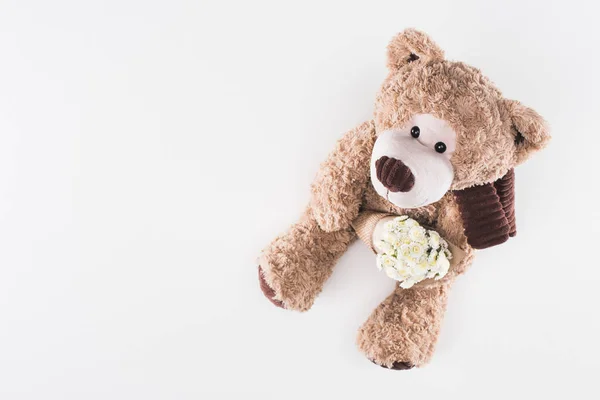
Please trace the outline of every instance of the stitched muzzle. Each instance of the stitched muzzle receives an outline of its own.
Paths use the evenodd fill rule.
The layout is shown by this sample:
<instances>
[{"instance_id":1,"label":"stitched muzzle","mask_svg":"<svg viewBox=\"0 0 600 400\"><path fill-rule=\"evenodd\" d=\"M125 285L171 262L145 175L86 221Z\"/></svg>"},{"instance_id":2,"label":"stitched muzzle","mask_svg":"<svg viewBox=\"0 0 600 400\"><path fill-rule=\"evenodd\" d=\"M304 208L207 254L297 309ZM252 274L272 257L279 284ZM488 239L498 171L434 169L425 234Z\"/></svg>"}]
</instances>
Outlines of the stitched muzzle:
<instances>
[{"instance_id":1,"label":"stitched muzzle","mask_svg":"<svg viewBox=\"0 0 600 400\"><path fill-rule=\"evenodd\" d=\"M383 156L376 161L375 165L376 169L377 178L390 192L407 192L411 190L416 182L413 174L410 169L401 161L394 158Z\"/></svg>"}]
</instances>

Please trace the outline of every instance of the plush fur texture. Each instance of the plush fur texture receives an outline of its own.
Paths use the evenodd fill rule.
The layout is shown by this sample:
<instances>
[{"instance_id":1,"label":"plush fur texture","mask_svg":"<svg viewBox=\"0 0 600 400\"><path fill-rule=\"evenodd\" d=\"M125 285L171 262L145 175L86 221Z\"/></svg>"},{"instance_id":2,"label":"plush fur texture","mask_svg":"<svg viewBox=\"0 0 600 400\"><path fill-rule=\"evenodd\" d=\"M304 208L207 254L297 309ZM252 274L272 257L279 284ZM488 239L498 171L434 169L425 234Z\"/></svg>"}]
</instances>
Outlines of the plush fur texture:
<instances>
[{"instance_id":1,"label":"plush fur texture","mask_svg":"<svg viewBox=\"0 0 600 400\"><path fill-rule=\"evenodd\" d=\"M345 135L337 144L335 149L321 166L320 170L312 186L312 195L310 205L312 213L322 229L328 232L336 231L350 227L351 222L357 216L362 203L362 196L370 178L369 165L373 146L376 138L373 121L369 121L362 124Z\"/></svg>"},{"instance_id":2,"label":"plush fur texture","mask_svg":"<svg viewBox=\"0 0 600 400\"><path fill-rule=\"evenodd\" d=\"M397 214L405 214L434 229L442 236L462 249L466 255L443 279L408 289L397 288L373 313L361 328L358 337L358 346L371 361L388 368L401 369L424 365L431 358L439 333L450 287L455 278L465 272L472 263L475 247L496 244L498 234L503 240L514 233L514 167L545 146L550 138L545 123L536 112L515 101L504 99L498 89L477 69L460 62L446 61L442 50L423 33L410 29L396 36L388 47L387 65L390 71L376 98L374 121L366 122L344 135L322 166L312 186L311 201L301 220L276 239L264 251L259 261L262 291L276 304L290 310L305 311L311 307L336 262L356 236L351 225L361 212L370 210ZM429 114L447 122L456 133L456 148L450 159L454 172L454 179L449 191L437 202L423 207L408 209L399 208L376 193L372 185L369 166L373 147L378 135L386 130L401 129L415 114ZM477 220L478 232L472 233L463 216L469 214L478 218L476 187L484 188L480 199L495 200L487 204L501 223L496 229L490 229L491 219ZM482 232L489 236L477 236Z\"/></svg>"},{"instance_id":3,"label":"plush fur texture","mask_svg":"<svg viewBox=\"0 0 600 400\"><path fill-rule=\"evenodd\" d=\"M369 359L378 364L392 369L406 369L426 363L432 356L440 331L442 318L446 307L448 295L448 285L441 285L429 288L418 288L404 289L397 287L392 294L379 305L359 330L357 342L359 347ZM404 368L399 368L400 363Z\"/></svg>"},{"instance_id":4,"label":"plush fur texture","mask_svg":"<svg viewBox=\"0 0 600 400\"><path fill-rule=\"evenodd\" d=\"M278 306L288 309L300 311L306 311L311 307L316 297L320 292L324 283L331 274L334 264L356 237L354 231L349 228L333 232L326 232L317 223L312 215L311 210L307 210L299 222L292 226L287 233L276 238L264 251L259 261L264 281L268 286L262 288L266 296Z\"/></svg>"}]
</instances>

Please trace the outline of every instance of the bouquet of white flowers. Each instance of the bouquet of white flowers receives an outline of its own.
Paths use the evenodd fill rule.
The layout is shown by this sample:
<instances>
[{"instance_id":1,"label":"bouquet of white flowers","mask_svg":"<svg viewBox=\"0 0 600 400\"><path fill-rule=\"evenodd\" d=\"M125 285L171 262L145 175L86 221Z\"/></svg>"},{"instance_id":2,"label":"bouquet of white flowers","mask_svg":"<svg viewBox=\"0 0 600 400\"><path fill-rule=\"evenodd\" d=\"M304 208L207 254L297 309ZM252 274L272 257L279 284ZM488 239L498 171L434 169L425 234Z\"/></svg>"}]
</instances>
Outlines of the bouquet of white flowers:
<instances>
[{"instance_id":1,"label":"bouquet of white flowers","mask_svg":"<svg viewBox=\"0 0 600 400\"><path fill-rule=\"evenodd\" d=\"M378 250L377 265L380 270L384 270L389 277L400 282L401 288L410 288L415 284L429 278L440 279L446 275L450 266L449 260L453 257L448 248L448 243L435 231L426 229L413 219L403 215L390 220L383 225L384 229L381 239L373 243Z\"/></svg>"}]
</instances>

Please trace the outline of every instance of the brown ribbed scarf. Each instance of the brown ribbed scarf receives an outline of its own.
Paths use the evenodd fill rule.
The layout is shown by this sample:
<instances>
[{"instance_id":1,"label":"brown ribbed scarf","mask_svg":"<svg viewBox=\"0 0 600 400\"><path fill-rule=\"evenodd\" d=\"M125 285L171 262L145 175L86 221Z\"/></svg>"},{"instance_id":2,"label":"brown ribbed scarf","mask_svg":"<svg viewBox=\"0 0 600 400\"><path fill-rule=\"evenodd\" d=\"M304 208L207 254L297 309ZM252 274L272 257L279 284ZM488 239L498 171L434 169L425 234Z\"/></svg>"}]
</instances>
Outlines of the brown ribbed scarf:
<instances>
[{"instance_id":1,"label":"brown ribbed scarf","mask_svg":"<svg viewBox=\"0 0 600 400\"><path fill-rule=\"evenodd\" d=\"M461 190L454 191L462 218L468 242L474 249L482 249L494 246L504 242L516 235L516 227L514 203L515 198L514 189L515 174L512 168L506 175L494 182Z\"/></svg>"}]
</instances>

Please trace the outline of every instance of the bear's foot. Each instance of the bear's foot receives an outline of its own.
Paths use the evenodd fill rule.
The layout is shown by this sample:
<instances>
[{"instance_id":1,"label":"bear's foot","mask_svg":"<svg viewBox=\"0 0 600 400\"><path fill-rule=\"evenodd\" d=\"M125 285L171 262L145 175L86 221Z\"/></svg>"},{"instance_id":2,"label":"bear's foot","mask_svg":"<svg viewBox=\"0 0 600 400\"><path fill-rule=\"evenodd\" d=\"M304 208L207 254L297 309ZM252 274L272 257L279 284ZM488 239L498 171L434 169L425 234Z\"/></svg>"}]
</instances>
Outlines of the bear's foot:
<instances>
[{"instance_id":1,"label":"bear's foot","mask_svg":"<svg viewBox=\"0 0 600 400\"><path fill-rule=\"evenodd\" d=\"M383 368L387 369L396 370L408 370L414 368L414 365L410 363L404 362L393 362L391 366L389 366L381 365L372 360L370 361L377 365L378 365Z\"/></svg>"},{"instance_id":2,"label":"bear's foot","mask_svg":"<svg viewBox=\"0 0 600 400\"><path fill-rule=\"evenodd\" d=\"M360 329L357 342L359 347L372 362L388 369L404 370L422 366L428 362L432 355L438 336L447 298L447 286L441 284L439 287L427 288L414 287L409 289L395 288L394 292L379 305Z\"/></svg>"},{"instance_id":3,"label":"bear's foot","mask_svg":"<svg viewBox=\"0 0 600 400\"><path fill-rule=\"evenodd\" d=\"M311 307L324 284L331 274L334 264L355 238L355 234L351 228L334 232L325 232L318 225L308 209L300 220L285 233L277 238L263 251L259 260L259 280L261 289L267 298L276 306L290 310L301 311L307 311Z\"/></svg>"},{"instance_id":4,"label":"bear's foot","mask_svg":"<svg viewBox=\"0 0 600 400\"><path fill-rule=\"evenodd\" d=\"M282 301L275 298L275 292L268 284L265 280L263 270L259 265L258 269L259 281L261 290L266 298L273 304L278 307L285 309L284 305Z\"/></svg>"}]
</instances>

